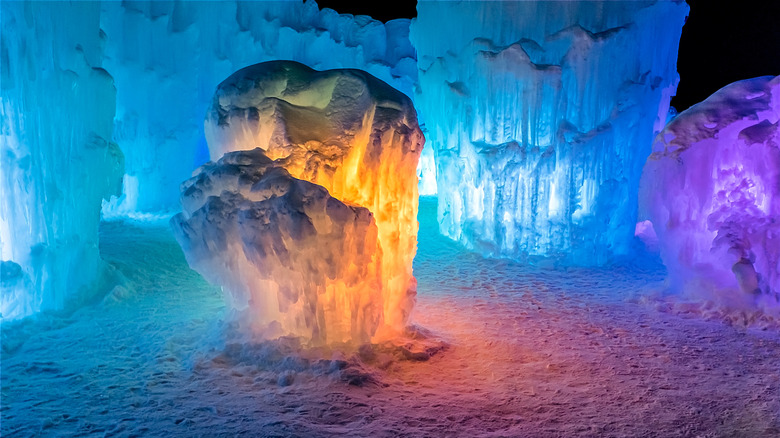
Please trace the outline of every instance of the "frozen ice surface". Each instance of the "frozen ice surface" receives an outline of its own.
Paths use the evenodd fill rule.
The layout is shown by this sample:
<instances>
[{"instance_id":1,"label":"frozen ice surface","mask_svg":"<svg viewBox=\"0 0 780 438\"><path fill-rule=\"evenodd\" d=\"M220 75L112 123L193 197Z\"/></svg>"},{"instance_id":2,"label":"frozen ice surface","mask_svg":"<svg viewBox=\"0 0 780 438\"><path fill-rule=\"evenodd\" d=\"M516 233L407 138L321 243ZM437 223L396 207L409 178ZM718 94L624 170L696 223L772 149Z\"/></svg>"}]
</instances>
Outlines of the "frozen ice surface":
<instances>
[{"instance_id":1,"label":"frozen ice surface","mask_svg":"<svg viewBox=\"0 0 780 438\"><path fill-rule=\"evenodd\" d=\"M98 287L105 268L98 251L98 230L101 200L120 190L123 167L122 152L111 140L116 94L112 78L101 66L104 35L100 29L100 5L95 2L1 2L0 51L2 55L0 81L0 257L2 261L2 297L0 311L4 320L21 318L43 310L60 310L73 307L86 298Z\"/></svg>"},{"instance_id":2,"label":"frozen ice surface","mask_svg":"<svg viewBox=\"0 0 780 438\"><path fill-rule=\"evenodd\" d=\"M279 229L287 257L271 261L229 249L230 257L248 258L250 263L267 272L260 276L280 283L286 268L295 273L291 286L261 285L253 288L267 294L283 296L287 287L294 290L289 301L296 306L317 304L317 296L327 289L336 297L363 296L365 301L353 307L373 306L372 287L381 300L380 336L404 328L414 303L417 286L411 270L416 249L417 223L417 188L416 167L424 141L410 99L385 83L360 70L330 70L319 72L293 61L273 61L246 67L233 74L219 85L207 116L205 129L212 158L240 159L227 153L251 149L298 179L310 182L312 194L318 187L327 199L317 205L346 204L357 209L352 216L339 213L305 213L306 219L295 220L297 229ZM197 182L184 183L182 199L186 221L198 209L212 210L209 204L203 207L202 202L211 194L245 192L232 184L211 182L215 178L195 176ZM206 267L201 272L217 284L227 285L230 278L252 277L242 263L225 262L219 274ZM377 318L360 316L360 328L351 332L353 340L362 341L375 334ZM330 342L344 339L349 330L333 330L336 335L318 339L314 319L307 317L303 324L307 330L316 330L312 339ZM314 262L293 261L315 258L318 245L323 253L321 262L333 264L334 272L317 269ZM249 282L243 281L239 285L227 286L234 295L255 296L262 292L248 292ZM287 208L285 202L299 203L316 195L305 193L278 200L278 209ZM330 235L329 225L358 221L363 225ZM281 313L287 312L285 305L255 299L254 306L280 308ZM277 243L250 239L253 246L269 252ZM275 310L260 310L261 321L266 324L278 317ZM205 219L207 223L202 228L219 230L230 225ZM293 220L280 213L273 219L257 213L258 220ZM212 251L220 246L207 236L205 249ZM348 288L331 292L328 285L331 280ZM207 168L200 173L207 175L225 170ZM203 258L189 255L195 248L183 244L190 259ZM294 233L305 233L305 239L299 242L293 238ZM286 323L282 323L285 332L299 334ZM312 296L309 301L296 301L298 296ZM308 309L292 311L295 318ZM201 188L214 184L213 192ZM266 262L280 268L261 267ZM307 273L309 263L315 272ZM230 244L241 239L227 239ZM329 297L319 297L327 303Z\"/></svg>"},{"instance_id":3,"label":"frozen ice surface","mask_svg":"<svg viewBox=\"0 0 780 438\"><path fill-rule=\"evenodd\" d=\"M485 254L523 259L545 256L576 264L600 264L628 252L635 232L638 182L655 134L663 127L678 80L676 70L677 48L688 6L683 2L458 2L420 1L417 20L412 24L411 39L418 52L419 86L415 101L425 120L426 136L435 156L440 228L444 234Z\"/></svg>"},{"instance_id":4,"label":"frozen ice surface","mask_svg":"<svg viewBox=\"0 0 780 438\"><path fill-rule=\"evenodd\" d=\"M114 138L125 154L127 171L124 194L105 207L108 216L136 212L173 211L177 209L179 183L190 176L193 169L207 161L207 148L203 133L203 118L219 82L241 68L268 60L283 59L299 61L317 69L340 68L361 68L411 96L417 73L415 53L408 38L409 19L394 20L385 24L365 16L340 15L331 9L320 10L314 0L304 1L240 1L198 2L160 1L103 2L100 23L106 34L104 67L115 79L117 90L117 105Z\"/></svg>"},{"instance_id":5,"label":"frozen ice surface","mask_svg":"<svg viewBox=\"0 0 780 438\"><path fill-rule=\"evenodd\" d=\"M248 332L260 339L290 335L301 337L314 343L368 342L382 322L383 308L380 272L382 254L378 247L376 222L366 208L347 205L329 195L323 187L292 177L280 164L271 160L259 149L227 153L218 162L204 165L182 187L183 212L173 218L174 233L183 248L189 264L213 284L222 285L228 294L230 307L238 312L238 321Z\"/></svg>"},{"instance_id":6,"label":"frozen ice surface","mask_svg":"<svg viewBox=\"0 0 780 438\"><path fill-rule=\"evenodd\" d=\"M780 115L780 77L767 76L737 82L724 87L705 100L678 115L657 137L643 173L640 195L640 219L650 220L658 237L662 258L669 271L671 287L692 296L732 305L758 304L762 308L777 307L780 290L780 131L777 126Z\"/></svg>"},{"instance_id":7,"label":"frozen ice surface","mask_svg":"<svg viewBox=\"0 0 780 438\"><path fill-rule=\"evenodd\" d=\"M627 294L664 281L664 269L643 263L630 270L573 268L556 272L506 260L486 259L437 234L436 201L420 200L420 248L414 265L420 291L412 321L448 341L452 347L425 363L378 355L374 362L363 362L379 384L346 385L339 365L356 363L352 355L306 356L296 349L277 351L245 345L225 347L220 323L227 309L219 291L190 269L168 227L117 221L101 224L101 254L128 278L129 296L91 307L52 330L38 330L21 343L20 334L3 325L1 436L75 436L80 434L158 436L212 436L216 432L232 436L367 437L393 435L434 437L469 436L553 437L644 437L731 436L777 438L780 407L780 331L738 329L719 323L667 313L624 300Z\"/></svg>"}]
</instances>

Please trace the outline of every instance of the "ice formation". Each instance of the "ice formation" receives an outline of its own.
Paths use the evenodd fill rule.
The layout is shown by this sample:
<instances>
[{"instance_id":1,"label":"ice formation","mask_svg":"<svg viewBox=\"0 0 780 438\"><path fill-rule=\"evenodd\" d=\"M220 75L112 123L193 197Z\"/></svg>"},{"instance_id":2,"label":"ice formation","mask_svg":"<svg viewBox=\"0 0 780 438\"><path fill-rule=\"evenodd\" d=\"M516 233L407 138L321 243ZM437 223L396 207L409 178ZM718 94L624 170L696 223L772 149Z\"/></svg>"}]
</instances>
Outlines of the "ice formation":
<instances>
[{"instance_id":1,"label":"ice formation","mask_svg":"<svg viewBox=\"0 0 780 438\"><path fill-rule=\"evenodd\" d=\"M420 1L410 37L418 52L419 86L415 102L425 121L427 138L435 153L440 229L446 235L484 253L523 259L545 256L576 264L600 264L629 250L635 229L639 178L655 134L662 128L679 79L676 71L677 47L688 8L683 1L612 2L473 2Z\"/></svg>"},{"instance_id":2,"label":"ice formation","mask_svg":"<svg viewBox=\"0 0 780 438\"><path fill-rule=\"evenodd\" d=\"M331 9L320 10L313 0L272 2L237 1L203 2L157 1L104 2L100 23L106 33L104 66L115 79L117 88L117 106L114 138L125 154L127 171L123 196L106 206L106 214L123 214L133 212L173 211L177 209L179 182L189 177L192 169L207 161L207 150L202 128L203 117L219 82L239 69L262 61L286 59L302 62L316 69L341 68L358 68L369 72L411 96L417 73L415 52L408 38L410 19L393 20L385 24L365 16L340 15Z\"/></svg>"},{"instance_id":3,"label":"ice formation","mask_svg":"<svg viewBox=\"0 0 780 438\"><path fill-rule=\"evenodd\" d=\"M254 299L246 308L264 325L276 320L282 333L308 334L314 342L345 341L348 332L354 342L402 328L409 317L417 289L411 266L416 250L417 218L417 164L424 140L411 101L402 93L359 69L316 71L293 61L272 61L240 69L219 85L206 119L205 129L212 160L224 156L215 168L208 165L192 180L184 185L182 199L184 213L176 217L179 238L194 267L228 289L233 296L279 295L279 306L273 298ZM222 198L238 196L252 200L271 196L246 192L253 180L241 183L212 182L210 175L219 172L229 161L243 158L230 152L255 149L285 171L285 186L292 177L298 190L278 189L287 197L270 208L275 219L261 219L272 213L244 213L249 207L240 207L239 222L254 214L259 220L288 221L294 225L267 224L278 231L284 244L267 240L239 238L242 234L231 233L232 220L223 221L221 212L208 217L208 211L234 211L233 202L215 207L201 199L209 193L200 186L216 186L213 192ZM331 329L330 324L316 326L313 321L344 319L342 311L332 317L333 302L349 298L350 308L373 307L375 298L366 298L367 293L380 299L381 307L379 333L375 324L377 319L366 311L350 314L364 322L344 329ZM213 257L195 255L202 244L211 252L226 245L244 250L225 250L241 261L199 265L197 260ZM234 283L224 280L245 278L258 269L269 282L253 286L242 280ZM283 245L285 256L253 256L253 251L266 254ZM303 212L287 205L314 202L312 208ZM318 267L317 263L331 265L332 272ZM333 206L335 213L322 210L322 205ZM342 285L329 293L332 281ZM261 178L253 190L268 183ZM329 231L329 226L337 226L339 233ZM287 301L298 304L291 306L281 304ZM190 233L188 229L209 229ZM296 233L306 234L296 241ZM191 243L200 238L206 243ZM307 301L294 301L303 296Z\"/></svg>"},{"instance_id":4,"label":"ice formation","mask_svg":"<svg viewBox=\"0 0 780 438\"><path fill-rule=\"evenodd\" d=\"M657 137L643 173L640 195L640 219L650 219L658 238L662 258L668 269L672 287L694 296L721 299L748 295L755 297L759 303L777 305L777 296L780 292L780 130L777 123L780 118L780 77L767 76L736 82L721 89L704 101L681 113Z\"/></svg>"},{"instance_id":5,"label":"ice formation","mask_svg":"<svg viewBox=\"0 0 780 438\"><path fill-rule=\"evenodd\" d=\"M111 141L115 101L113 78L101 67L102 47L105 36L100 30L100 6L93 2L1 2L0 38L0 251L2 266L2 296L0 312L4 321L21 318L43 310L60 310L72 307L89 296L99 284L104 268L98 249L98 230L101 200L119 191L123 164L122 152Z\"/></svg>"},{"instance_id":6,"label":"ice formation","mask_svg":"<svg viewBox=\"0 0 780 438\"><path fill-rule=\"evenodd\" d=\"M321 186L292 177L282 164L271 160L259 149L228 153L215 163L205 164L182 188L182 205L185 212L173 218L175 233L187 256L188 263L213 283L222 285L228 293L231 307L238 310L240 322L253 333L263 337L300 336L318 343L369 341L381 323L383 315L380 273L382 254L378 247L376 222L368 209L345 204L332 196Z\"/></svg>"}]
</instances>

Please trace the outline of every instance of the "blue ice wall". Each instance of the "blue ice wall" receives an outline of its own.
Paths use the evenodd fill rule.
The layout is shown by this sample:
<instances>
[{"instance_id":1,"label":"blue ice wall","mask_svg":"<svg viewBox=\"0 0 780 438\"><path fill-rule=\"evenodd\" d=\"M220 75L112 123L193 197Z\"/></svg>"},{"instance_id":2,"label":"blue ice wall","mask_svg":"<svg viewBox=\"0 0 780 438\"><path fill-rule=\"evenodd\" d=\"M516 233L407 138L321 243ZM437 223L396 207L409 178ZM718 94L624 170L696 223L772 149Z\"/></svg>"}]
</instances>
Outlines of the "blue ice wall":
<instances>
[{"instance_id":1,"label":"blue ice wall","mask_svg":"<svg viewBox=\"0 0 780 438\"><path fill-rule=\"evenodd\" d=\"M97 250L101 200L119 191L122 172L122 153L111 141L115 102L115 91L112 78L101 66L104 35L100 30L100 10L98 2L7 2L0 4L0 174L0 258L2 262L2 288L0 310L3 320L17 319L43 310L59 310L74 306L95 292L105 268Z\"/></svg>"},{"instance_id":2,"label":"blue ice wall","mask_svg":"<svg viewBox=\"0 0 780 438\"><path fill-rule=\"evenodd\" d=\"M639 178L654 136L663 126L678 80L676 65L678 43L688 8L683 1L589 2L476 2L422 1L418 3L418 18L412 24L411 39L418 52L419 82L415 103L425 120L427 144L434 151L437 175L440 230L446 235L488 255L525 259L551 257L566 263L586 265L600 264L629 251L635 227Z\"/></svg>"},{"instance_id":3,"label":"blue ice wall","mask_svg":"<svg viewBox=\"0 0 780 438\"><path fill-rule=\"evenodd\" d=\"M409 20L394 20L385 24L365 16L341 15L330 9L320 10L314 1L239 2L235 1L213 2L134 1L130 2L106 2L102 4L101 25L106 34L106 58L104 64L116 81L117 103L114 138L125 154L127 171L123 196L104 207L105 215L178 210L178 187L207 156L203 139L203 121L215 89L222 80L241 68L264 61L280 59L295 60L319 70L338 68L357 68L365 70L411 96L417 73L415 53L408 39Z\"/></svg>"}]
</instances>

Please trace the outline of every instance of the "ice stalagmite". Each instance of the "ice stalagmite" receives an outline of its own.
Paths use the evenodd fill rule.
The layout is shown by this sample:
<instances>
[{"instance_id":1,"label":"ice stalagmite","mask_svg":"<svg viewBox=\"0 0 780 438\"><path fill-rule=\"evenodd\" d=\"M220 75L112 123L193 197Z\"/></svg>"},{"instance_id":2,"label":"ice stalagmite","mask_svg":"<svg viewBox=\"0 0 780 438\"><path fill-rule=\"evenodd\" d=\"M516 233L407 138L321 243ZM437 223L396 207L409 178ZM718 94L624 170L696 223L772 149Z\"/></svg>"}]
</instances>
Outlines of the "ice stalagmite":
<instances>
[{"instance_id":1,"label":"ice stalagmite","mask_svg":"<svg viewBox=\"0 0 780 438\"><path fill-rule=\"evenodd\" d=\"M635 228L639 177L655 133L663 127L678 80L675 68L679 38L688 7L681 1L598 2L552 1L481 2L420 1L410 37L418 52L419 84L415 101L426 122L428 140L435 154L441 232L485 254L522 259L552 257L571 264L599 264L628 251Z\"/></svg>"},{"instance_id":2,"label":"ice stalagmite","mask_svg":"<svg viewBox=\"0 0 780 438\"><path fill-rule=\"evenodd\" d=\"M672 287L694 296L719 300L748 295L754 297L761 306L778 306L777 296L780 292L780 128L780 77L767 76L736 82L721 89L704 101L681 113L657 137L643 174L640 195L640 219L650 219L657 234L662 258L668 269Z\"/></svg>"},{"instance_id":3,"label":"ice stalagmite","mask_svg":"<svg viewBox=\"0 0 780 438\"><path fill-rule=\"evenodd\" d=\"M257 217L269 227L280 227L275 221L291 221L297 225L279 229L282 244L261 239L225 240L241 250L228 251L242 261L199 267L192 253L193 239L213 240L209 235L187 233L186 229L224 229L221 220L201 227L193 225L209 204L190 206L192 196L207 196L200 186L214 183L185 183L182 196L184 213L174 219L180 240L193 266L208 277L243 278L248 265L262 271L269 282L257 287L260 292L249 292L246 285L221 282L233 296L265 296L249 303L246 311L256 315L260 324L281 323L281 333L302 334L297 325L286 321L301 321L314 342L361 341L403 328L414 304L416 285L411 266L416 249L417 180L416 168L424 140L417 123L415 110L407 96L360 70L331 70L319 72L292 61L273 61L241 69L219 85L206 119L206 135L213 160L221 158L213 172L222 172L220 163L237 156L230 152L252 150L289 175L300 189L278 203L274 219L265 213ZM331 314L337 301L360 296L349 302L371 307L378 298L382 324L372 326L373 316L351 312L353 316L366 323L357 330L331 329L332 323L316 327L312 321L335 321L344 316ZM325 199L304 213L289 211L291 205L309 202L318 196ZM231 184L213 193L224 199L231 192L245 193ZM343 288L331 294L324 292L334 280ZM283 245L286 256L267 255ZM310 261L317 258L330 268L322 270ZM283 298L268 298L268 294L288 299L290 306L277 305ZM302 240L296 240L295 233L304 233ZM257 184L269 184L263 176ZM298 297L307 297L308 301L296 301ZM200 173L213 173L208 167ZM190 194L189 186L199 188ZM316 334L327 333L324 339Z\"/></svg>"},{"instance_id":4,"label":"ice stalagmite","mask_svg":"<svg viewBox=\"0 0 780 438\"><path fill-rule=\"evenodd\" d=\"M93 2L1 2L0 7L2 22L0 29L0 229L0 259L2 263L2 297L0 311L4 320L16 319L41 311L71 308L89 297L97 288L105 267L99 255L98 234L101 200L120 191L123 168L123 154L111 140L116 94L112 78L101 66L103 35L99 22L100 4Z\"/></svg>"}]
</instances>

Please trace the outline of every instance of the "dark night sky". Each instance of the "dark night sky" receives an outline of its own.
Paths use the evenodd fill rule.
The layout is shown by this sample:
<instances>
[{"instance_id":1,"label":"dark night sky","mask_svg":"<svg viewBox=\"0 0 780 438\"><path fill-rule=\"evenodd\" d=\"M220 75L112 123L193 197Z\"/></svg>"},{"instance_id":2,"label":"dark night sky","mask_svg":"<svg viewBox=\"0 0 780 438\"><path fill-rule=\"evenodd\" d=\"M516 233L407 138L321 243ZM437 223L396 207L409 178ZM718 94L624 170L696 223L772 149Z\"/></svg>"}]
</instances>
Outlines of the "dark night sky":
<instances>
[{"instance_id":1,"label":"dark night sky","mask_svg":"<svg viewBox=\"0 0 780 438\"><path fill-rule=\"evenodd\" d=\"M691 10L681 38L678 62L678 69L681 79L677 95L671 102L680 111L704 99L722 87L734 81L765 75L780 75L780 0L687 0ZM358 2L341 0L319 0L320 7L328 7L342 13L369 15L384 22L395 18L413 18L416 14L416 2L407 0Z\"/></svg>"}]
</instances>

